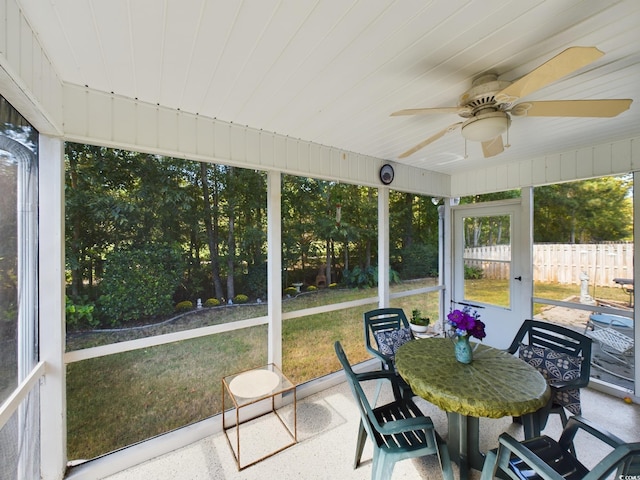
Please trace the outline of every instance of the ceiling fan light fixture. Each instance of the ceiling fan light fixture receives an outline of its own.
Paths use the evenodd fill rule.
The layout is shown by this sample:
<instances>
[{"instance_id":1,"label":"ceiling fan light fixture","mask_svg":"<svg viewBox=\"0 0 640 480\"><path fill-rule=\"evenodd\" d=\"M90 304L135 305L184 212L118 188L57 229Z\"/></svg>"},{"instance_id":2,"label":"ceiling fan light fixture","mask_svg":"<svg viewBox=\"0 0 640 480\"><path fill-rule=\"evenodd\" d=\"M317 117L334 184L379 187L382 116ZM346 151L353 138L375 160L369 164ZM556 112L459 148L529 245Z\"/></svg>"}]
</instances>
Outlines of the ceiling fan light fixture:
<instances>
[{"instance_id":1,"label":"ceiling fan light fixture","mask_svg":"<svg viewBox=\"0 0 640 480\"><path fill-rule=\"evenodd\" d=\"M468 120L462 125L461 132L464 138L471 141L482 142L488 141L493 139L507 131L510 123L510 117L504 112L489 112L491 113L481 114Z\"/></svg>"}]
</instances>

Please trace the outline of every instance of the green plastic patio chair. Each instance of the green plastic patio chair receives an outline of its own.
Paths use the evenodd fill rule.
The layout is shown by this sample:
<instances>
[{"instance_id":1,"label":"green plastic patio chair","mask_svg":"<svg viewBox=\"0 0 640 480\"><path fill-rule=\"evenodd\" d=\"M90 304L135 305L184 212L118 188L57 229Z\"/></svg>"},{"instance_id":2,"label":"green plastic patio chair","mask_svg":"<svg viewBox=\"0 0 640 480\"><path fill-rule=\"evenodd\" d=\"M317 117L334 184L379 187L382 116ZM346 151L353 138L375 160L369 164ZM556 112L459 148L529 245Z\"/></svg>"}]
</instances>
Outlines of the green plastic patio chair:
<instances>
[{"instance_id":1,"label":"green plastic patio chair","mask_svg":"<svg viewBox=\"0 0 640 480\"><path fill-rule=\"evenodd\" d=\"M414 395L409 385L397 373L395 366L395 361L394 354L383 353L379 339L381 335L389 334L404 329L410 332L410 328L408 320L404 312L401 308L379 308L364 313L364 328L365 344L367 351L380 360L382 370L387 370L395 374L403 397L412 398ZM380 390L380 385L379 383L375 396L374 405Z\"/></svg>"},{"instance_id":2,"label":"green plastic patio chair","mask_svg":"<svg viewBox=\"0 0 640 480\"><path fill-rule=\"evenodd\" d=\"M580 416L570 417L558 441L542 436L520 442L505 432L500 435L498 448L487 453L480 480L488 480L494 478L511 478L517 480L597 480L607 478L623 479L628 478L637 478L640 473L640 443L626 443L617 437L602 429ZM602 451L608 452L591 471L579 460L571 450L574 438L580 429L601 442L593 441L597 445L602 445ZM591 448L588 453L592 455L598 453ZM610 475L615 472L615 477Z\"/></svg>"},{"instance_id":3,"label":"green plastic patio chair","mask_svg":"<svg viewBox=\"0 0 640 480\"><path fill-rule=\"evenodd\" d=\"M540 415L540 431L545 428L549 413L555 413L560 415L563 427L568 423L565 408L573 414L581 414L579 390L588 385L590 377L590 366L592 347L592 339L579 332L560 325L538 320L525 320L516 334L510 346L507 351L512 354L519 352L521 358L534 366L545 376L552 392L550 403L545 409L545 413Z\"/></svg>"},{"instance_id":4,"label":"green plastic patio chair","mask_svg":"<svg viewBox=\"0 0 640 480\"><path fill-rule=\"evenodd\" d=\"M423 414L411 399L403 398L398 387L396 375L388 371L381 371L356 374L352 369L345 353L339 341L334 344L336 354L345 371L346 378L358 406L361 418L358 435L354 465L354 469L358 468L367 436L372 440L373 448L372 480L390 480L395 463L401 460L429 455L437 455L444 479L453 480L453 473L447 446L435 429L432 420ZM382 379L390 380L395 400L379 407L372 408L361 386L361 382Z\"/></svg>"}]
</instances>

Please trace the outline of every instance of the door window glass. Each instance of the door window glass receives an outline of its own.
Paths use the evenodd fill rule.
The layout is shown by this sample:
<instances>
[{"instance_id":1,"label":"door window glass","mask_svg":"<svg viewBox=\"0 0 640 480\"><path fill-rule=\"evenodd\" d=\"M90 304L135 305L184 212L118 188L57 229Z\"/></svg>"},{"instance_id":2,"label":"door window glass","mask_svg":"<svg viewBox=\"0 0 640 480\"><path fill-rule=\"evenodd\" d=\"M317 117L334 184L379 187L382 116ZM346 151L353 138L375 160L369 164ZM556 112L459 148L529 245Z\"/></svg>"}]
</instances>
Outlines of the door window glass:
<instances>
[{"instance_id":1,"label":"door window glass","mask_svg":"<svg viewBox=\"0 0 640 480\"><path fill-rule=\"evenodd\" d=\"M475 301L507 308L511 305L510 294L511 258L511 215L500 215L498 216L469 216L463 218L464 238L464 301Z\"/></svg>"}]
</instances>

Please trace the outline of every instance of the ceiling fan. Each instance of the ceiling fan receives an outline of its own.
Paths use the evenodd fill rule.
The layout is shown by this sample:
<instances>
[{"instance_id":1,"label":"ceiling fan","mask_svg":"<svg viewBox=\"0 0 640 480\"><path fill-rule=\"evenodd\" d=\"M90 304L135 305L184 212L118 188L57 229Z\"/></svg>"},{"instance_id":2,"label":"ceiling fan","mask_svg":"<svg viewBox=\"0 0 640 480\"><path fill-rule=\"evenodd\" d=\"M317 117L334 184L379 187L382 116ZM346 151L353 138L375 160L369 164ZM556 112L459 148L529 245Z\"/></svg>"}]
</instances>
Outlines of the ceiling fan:
<instances>
[{"instance_id":1,"label":"ceiling fan","mask_svg":"<svg viewBox=\"0 0 640 480\"><path fill-rule=\"evenodd\" d=\"M487 158L502 153L504 149L502 134L507 131L511 123L511 116L589 117L613 117L628 109L632 103L632 99L572 100L538 101L514 103L518 100L593 62L605 54L595 47L570 47L514 82L498 80L495 74L485 74L474 80L470 89L461 95L457 107L405 109L392 113L391 116L455 113L465 120L450 125L400 155L399 159L407 157L447 134L460 128L463 137L467 140L482 142L483 156Z\"/></svg>"}]
</instances>

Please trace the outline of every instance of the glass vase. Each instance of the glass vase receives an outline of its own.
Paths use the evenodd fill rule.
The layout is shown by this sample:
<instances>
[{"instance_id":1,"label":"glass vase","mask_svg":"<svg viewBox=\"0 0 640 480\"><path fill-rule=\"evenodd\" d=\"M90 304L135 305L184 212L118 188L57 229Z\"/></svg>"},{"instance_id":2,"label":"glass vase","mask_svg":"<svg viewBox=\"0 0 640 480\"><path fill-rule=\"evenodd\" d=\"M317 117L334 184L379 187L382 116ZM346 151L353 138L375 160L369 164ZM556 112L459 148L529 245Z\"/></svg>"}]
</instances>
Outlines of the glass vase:
<instances>
[{"instance_id":1,"label":"glass vase","mask_svg":"<svg viewBox=\"0 0 640 480\"><path fill-rule=\"evenodd\" d=\"M469 342L469 336L458 336L454 346L455 356L457 361L464 364L468 364L472 362L473 358L473 352Z\"/></svg>"}]
</instances>

